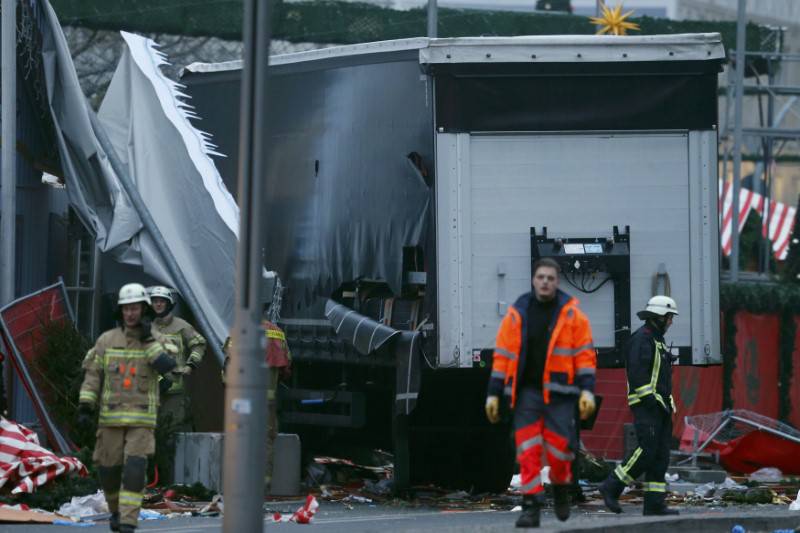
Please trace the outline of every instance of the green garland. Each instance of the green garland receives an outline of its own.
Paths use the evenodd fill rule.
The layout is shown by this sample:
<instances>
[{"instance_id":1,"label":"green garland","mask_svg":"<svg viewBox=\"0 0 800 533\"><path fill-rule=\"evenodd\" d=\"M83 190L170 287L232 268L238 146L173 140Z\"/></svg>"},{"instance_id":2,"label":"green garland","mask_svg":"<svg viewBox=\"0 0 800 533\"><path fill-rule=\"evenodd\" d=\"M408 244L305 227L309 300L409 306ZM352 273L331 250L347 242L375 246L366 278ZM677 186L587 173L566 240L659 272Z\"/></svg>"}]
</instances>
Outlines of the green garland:
<instances>
[{"instance_id":1,"label":"green garland","mask_svg":"<svg viewBox=\"0 0 800 533\"><path fill-rule=\"evenodd\" d=\"M105 30L124 30L145 33L162 33L216 37L235 40L241 40L243 0L220 0L202 3L191 0L50 0L62 24ZM371 4L329 0L298 2L276 2L274 12L273 37L294 42L309 42L347 44L422 36L426 35L426 9L394 10ZM439 13L439 37L492 35L497 36L570 34L594 34L596 30L587 17L556 13L525 13L510 11L490 11L440 8ZM640 24L641 31L633 34L644 35L707 32L720 32L726 50L735 49L736 23L727 21L679 21L645 16L631 20ZM746 34L747 51L774 50L774 43L770 43L771 29L754 24L748 24Z\"/></svg>"},{"instance_id":2,"label":"green garland","mask_svg":"<svg viewBox=\"0 0 800 533\"><path fill-rule=\"evenodd\" d=\"M780 320L779 335L779 381L778 385L779 403L779 420L786 421L790 415L792 407L789 394L792 386L793 356L795 349L796 323L795 317L800 314L800 286L793 284L770 284L726 283L721 285L720 303L724 318L723 357L723 409L732 408L732 377L736 366L737 356L735 315L741 311L757 314L777 314Z\"/></svg>"}]
</instances>

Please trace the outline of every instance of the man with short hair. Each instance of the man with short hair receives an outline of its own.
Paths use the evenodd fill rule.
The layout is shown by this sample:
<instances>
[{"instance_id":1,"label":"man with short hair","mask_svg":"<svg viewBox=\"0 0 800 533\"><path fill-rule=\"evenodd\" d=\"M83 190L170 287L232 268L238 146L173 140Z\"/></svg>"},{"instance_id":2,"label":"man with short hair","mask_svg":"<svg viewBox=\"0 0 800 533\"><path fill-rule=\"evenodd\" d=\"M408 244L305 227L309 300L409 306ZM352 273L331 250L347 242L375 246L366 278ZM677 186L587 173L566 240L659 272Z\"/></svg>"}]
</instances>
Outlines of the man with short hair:
<instances>
[{"instance_id":1,"label":"man with short hair","mask_svg":"<svg viewBox=\"0 0 800 533\"><path fill-rule=\"evenodd\" d=\"M120 290L118 300L118 316L121 326L103 333L88 352L82 364L85 374L79 395L78 424L83 427L91 425L95 408L99 405L99 426L93 457L111 516L110 530L130 533L136 529L145 485L147 457L155 452L155 431L160 387L170 385L168 375L176 365L172 355L177 349L153 333L145 316L149 312L150 300L144 286L134 283L125 285Z\"/></svg>"},{"instance_id":2,"label":"man with short hair","mask_svg":"<svg viewBox=\"0 0 800 533\"><path fill-rule=\"evenodd\" d=\"M577 448L574 409L577 398L581 419L587 419L595 409L593 390L595 382L596 358L589 320L578 307L578 301L558 289L559 267L553 259L544 258L534 262L532 283L534 291L523 294L509 310L501 323L497 336L486 403L487 418L493 423L499 422L500 397L505 395L514 411L515 437L522 481L523 511L516 523L516 527L539 527L543 490L540 476L543 452L550 466L550 479L553 484L556 515L562 522L569 517L570 505L571 462Z\"/></svg>"},{"instance_id":3,"label":"man with short hair","mask_svg":"<svg viewBox=\"0 0 800 533\"><path fill-rule=\"evenodd\" d=\"M669 297L660 295L650 298L644 311L637 312L638 317L646 322L631 337L626 345L625 360L628 385L628 403L633 413L638 446L607 478L600 486L600 491L609 510L616 513L622 512L618 499L624 488L645 473L643 515L678 515L678 511L667 507L665 503L666 491L665 475L669 464L672 429L672 415L676 411L672 393L671 373L672 358L667 348L664 337L678 311L675 301Z\"/></svg>"}]
</instances>

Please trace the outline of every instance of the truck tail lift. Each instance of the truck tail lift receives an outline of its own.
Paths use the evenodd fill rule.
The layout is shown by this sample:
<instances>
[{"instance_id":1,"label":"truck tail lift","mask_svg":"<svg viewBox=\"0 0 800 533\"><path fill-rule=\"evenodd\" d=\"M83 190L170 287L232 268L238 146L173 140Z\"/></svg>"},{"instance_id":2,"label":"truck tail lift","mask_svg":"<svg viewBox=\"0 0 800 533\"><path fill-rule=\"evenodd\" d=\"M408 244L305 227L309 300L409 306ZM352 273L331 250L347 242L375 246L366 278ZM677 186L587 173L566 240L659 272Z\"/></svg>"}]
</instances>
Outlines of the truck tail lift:
<instances>
[{"instance_id":1,"label":"truck tail lift","mask_svg":"<svg viewBox=\"0 0 800 533\"><path fill-rule=\"evenodd\" d=\"M534 272L533 266L538 259L546 257L554 259L560 266L561 278L567 282L566 290L575 293L594 294L610 281L613 285L614 347L598 348L599 366L618 367L624 364L623 355L619 348L623 346L631 334L630 282L630 227L626 226L624 234L620 234L618 227L614 226L610 237L571 237L548 238L547 227L543 227L541 235L537 235L534 227L530 228L531 256L531 278Z\"/></svg>"}]
</instances>

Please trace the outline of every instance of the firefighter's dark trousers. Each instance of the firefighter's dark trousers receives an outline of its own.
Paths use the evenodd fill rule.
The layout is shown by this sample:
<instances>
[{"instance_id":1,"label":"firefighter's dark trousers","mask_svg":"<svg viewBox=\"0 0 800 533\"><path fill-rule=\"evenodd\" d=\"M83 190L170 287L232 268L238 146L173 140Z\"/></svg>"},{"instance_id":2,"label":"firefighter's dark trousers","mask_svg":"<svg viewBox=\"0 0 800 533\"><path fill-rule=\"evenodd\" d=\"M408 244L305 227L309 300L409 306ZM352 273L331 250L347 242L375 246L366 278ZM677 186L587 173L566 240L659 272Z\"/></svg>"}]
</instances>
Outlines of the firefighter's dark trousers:
<instances>
[{"instance_id":1,"label":"firefighter's dark trousers","mask_svg":"<svg viewBox=\"0 0 800 533\"><path fill-rule=\"evenodd\" d=\"M514 416L515 438L522 485L521 490L522 494L538 494L544 490L540 476L543 454L550 466L550 481L554 484L568 484L572 481L571 462L574 458L576 432L574 411L576 402L573 397L562 398L553 393L549 404L545 404L542 393L531 387L522 387L518 392Z\"/></svg>"},{"instance_id":2,"label":"firefighter's dark trousers","mask_svg":"<svg viewBox=\"0 0 800 533\"><path fill-rule=\"evenodd\" d=\"M671 414L659 406L649 407L634 405L632 409L634 416L634 424L638 442L638 446L615 470L612 476L625 485L630 484L642 474L644 474L644 488L647 500L662 502L666 493L665 474L669 465L672 430L672 421Z\"/></svg>"},{"instance_id":3,"label":"firefighter's dark trousers","mask_svg":"<svg viewBox=\"0 0 800 533\"><path fill-rule=\"evenodd\" d=\"M110 513L119 513L119 523L136 527L145 486L147 457L155 452L154 430L150 428L136 427L102 427L97 430L97 438L93 458L97 467L100 484L104 492Z\"/></svg>"}]
</instances>

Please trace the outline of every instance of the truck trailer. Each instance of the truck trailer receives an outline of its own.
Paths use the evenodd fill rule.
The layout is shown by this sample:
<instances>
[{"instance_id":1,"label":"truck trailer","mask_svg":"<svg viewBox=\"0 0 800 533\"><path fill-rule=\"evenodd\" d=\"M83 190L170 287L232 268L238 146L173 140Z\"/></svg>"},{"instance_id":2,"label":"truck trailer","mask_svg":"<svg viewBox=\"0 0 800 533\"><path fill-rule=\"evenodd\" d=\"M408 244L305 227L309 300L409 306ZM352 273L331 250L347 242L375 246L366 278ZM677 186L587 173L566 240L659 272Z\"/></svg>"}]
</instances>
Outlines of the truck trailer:
<instances>
[{"instance_id":1,"label":"truck trailer","mask_svg":"<svg viewBox=\"0 0 800 533\"><path fill-rule=\"evenodd\" d=\"M300 433L305 451L333 454L344 449L392 449L397 487L426 482L479 490L505 490L516 460L507 425L490 426L482 411L496 332L509 304L531 288L532 264L540 257L553 257L561 267L561 288L577 298L590 320L600 368L621 367L624 342L639 323L634 315L653 294L667 294L676 299L682 312L667 336L678 365L707 365L720 363L717 138L717 77L725 56L718 33L651 36L548 36L409 39L344 46L276 56L271 61L267 190L265 267L278 273L283 284L279 324L285 329L294 360L293 381L279 392L282 429ZM216 161L229 190L236 191L241 62L189 65L182 78L203 125L228 157Z\"/></svg>"}]
</instances>

